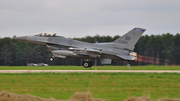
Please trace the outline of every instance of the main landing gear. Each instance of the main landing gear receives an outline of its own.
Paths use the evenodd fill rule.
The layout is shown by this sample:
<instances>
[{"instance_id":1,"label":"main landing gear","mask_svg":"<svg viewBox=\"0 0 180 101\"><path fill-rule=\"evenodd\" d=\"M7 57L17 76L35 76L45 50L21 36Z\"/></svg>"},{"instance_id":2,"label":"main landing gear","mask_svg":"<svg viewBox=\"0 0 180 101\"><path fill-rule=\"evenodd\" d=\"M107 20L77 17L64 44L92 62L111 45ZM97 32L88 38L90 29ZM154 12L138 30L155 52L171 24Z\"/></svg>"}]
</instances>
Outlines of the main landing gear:
<instances>
[{"instance_id":1,"label":"main landing gear","mask_svg":"<svg viewBox=\"0 0 180 101\"><path fill-rule=\"evenodd\" d=\"M92 61L91 63L90 59L85 59L84 63L83 61L83 65L85 68L89 68L92 67Z\"/></svg>"}]
</instances>

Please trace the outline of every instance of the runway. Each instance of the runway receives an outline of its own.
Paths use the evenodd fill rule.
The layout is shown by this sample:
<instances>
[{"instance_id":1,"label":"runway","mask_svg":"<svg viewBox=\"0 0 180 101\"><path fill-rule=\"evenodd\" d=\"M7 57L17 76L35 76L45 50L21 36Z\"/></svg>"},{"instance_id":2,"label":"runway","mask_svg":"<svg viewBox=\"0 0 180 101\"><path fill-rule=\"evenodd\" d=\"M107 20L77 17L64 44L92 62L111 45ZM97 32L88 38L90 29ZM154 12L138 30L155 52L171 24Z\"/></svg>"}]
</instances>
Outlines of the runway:
<instances>
[{"instance_id":1,"label":"runway","mask_svg":"<svg viewBox=\"0 0 180 101\"><path fill-rule=\"evenodd\" d=\"M0 73L74 73L72 72L81 73L121 73L119 72L124 73L180 73L180 70L0 70Z\"/></svg>"}]
</instances>

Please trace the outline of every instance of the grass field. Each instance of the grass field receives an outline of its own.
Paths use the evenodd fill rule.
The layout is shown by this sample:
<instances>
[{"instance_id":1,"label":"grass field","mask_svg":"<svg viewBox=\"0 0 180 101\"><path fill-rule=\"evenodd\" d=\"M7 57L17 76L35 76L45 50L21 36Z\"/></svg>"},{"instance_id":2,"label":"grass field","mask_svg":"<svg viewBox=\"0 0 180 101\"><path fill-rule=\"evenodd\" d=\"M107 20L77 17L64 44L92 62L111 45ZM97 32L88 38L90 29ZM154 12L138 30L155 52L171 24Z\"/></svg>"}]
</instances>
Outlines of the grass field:
<instances>
[{"instance_id":1,"label":"grass field","mask_svg":"<svg viewBox=\"0 0 180 101\"><path fill-rule=\"evenodd\" d=\"M85 68L82 66L0 66L0 70L92 70L96 69L101 70L128 70L128 67L126 66L98 66L96 67L94 66L90 68ZM159 66L153 65L149 65L147 66L131 66L131 70L180 70L180 66Z\"/></svg>"},{"instance_id":2,"label":"grass field","mask_svg":"<svg viewBox=\"0 0 180 101\"><path fill-rule=\"evenodd\" d=\"M50 98L48 97L53 97L57 99L68 99L76 92L87 92L87 91L91 92L93 97L105 99L107 101L121 101L130 97L144 96L148 96L152 98L151 99L155 101L157 99L166 97L171 98L180 98L180 74L172 73L162 73L158 74L154 73L25 73L21 74L0 74L0 91L5 91L13 93L24 94L29 94L41 97ZM45 68L43 67L37 67L40 68Z\"/></svg>"}]
</instances>

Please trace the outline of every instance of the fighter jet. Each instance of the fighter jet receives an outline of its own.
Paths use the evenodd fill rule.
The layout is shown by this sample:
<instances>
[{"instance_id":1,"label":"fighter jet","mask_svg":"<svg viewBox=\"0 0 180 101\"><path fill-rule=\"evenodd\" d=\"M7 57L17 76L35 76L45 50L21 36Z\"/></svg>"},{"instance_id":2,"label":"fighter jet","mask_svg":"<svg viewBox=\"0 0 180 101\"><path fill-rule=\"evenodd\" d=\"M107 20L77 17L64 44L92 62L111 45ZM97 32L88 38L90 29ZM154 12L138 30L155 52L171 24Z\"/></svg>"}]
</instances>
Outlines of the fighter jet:
<instances>
[{"instance_id":1,"label":"fighter jet","mask_svg":"<svg viewBox=\"0 0 180 101\"><path fill-rule=\"evenodd\" d=\"M49 51L51 51L52 55L52 58L49 60L53 61L53 58L56 57L62 58L71 57L75 57L82 58L84 59L83 66L86 68L90 68L92 65L91 59L99 59L102 65L103 64L111 64L112 60L123 61L136 61L137 59L137 53L133 52L134 48L135 45L141 36L145 31L147 29L139 28L135 27L127 33L113 42L101 43L91 43L83 42L71 39L72 38L66 38L62 36L57 36L56 33L47 32L43 32L33 36L28 36L14 37L13 39L20 41L28 42L30 43L41 44L46 45Z\"/></svg>"}]
</instances>

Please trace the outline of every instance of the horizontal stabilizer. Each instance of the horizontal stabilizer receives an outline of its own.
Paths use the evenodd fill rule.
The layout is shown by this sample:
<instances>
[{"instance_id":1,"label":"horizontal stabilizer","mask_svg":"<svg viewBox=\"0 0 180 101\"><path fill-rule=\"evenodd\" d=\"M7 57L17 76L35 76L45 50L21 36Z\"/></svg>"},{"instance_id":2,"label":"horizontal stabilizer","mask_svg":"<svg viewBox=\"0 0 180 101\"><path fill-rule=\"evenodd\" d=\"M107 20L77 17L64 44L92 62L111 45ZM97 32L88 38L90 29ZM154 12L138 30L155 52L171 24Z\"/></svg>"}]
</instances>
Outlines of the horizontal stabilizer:
<instances>
[{"instance_id":1,"label":"horizontal stabilizer","mask_svg":"<svg viewBox=\"0 0 180 101\"><path fill-rule=\"evenodd\" d=\"M122 55L115 55L125 60L135 60L137 58L134 56Z\"/></svg>"}]
</instances>

